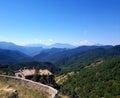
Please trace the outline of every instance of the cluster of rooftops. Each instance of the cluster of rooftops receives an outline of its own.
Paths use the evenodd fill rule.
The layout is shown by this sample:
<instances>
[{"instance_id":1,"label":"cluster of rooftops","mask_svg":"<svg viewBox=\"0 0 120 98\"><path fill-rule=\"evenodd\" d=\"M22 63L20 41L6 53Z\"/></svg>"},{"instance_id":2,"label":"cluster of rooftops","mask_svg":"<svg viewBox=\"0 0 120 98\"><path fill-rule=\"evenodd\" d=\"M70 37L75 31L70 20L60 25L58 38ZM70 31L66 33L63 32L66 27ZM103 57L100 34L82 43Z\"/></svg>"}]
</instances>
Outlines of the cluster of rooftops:
<instances>
[{"instance_id":1,"label":"cluster of rooftops","mask_svg":"<svg viewBox=\"0 0 120 98\"><path fill-rule=\"evenodd\" d=\"M21 70L17 70L19 71L15 72L15 76L18 77L22 78L26 78L30 76L34 76L35 74L35 69L25 69ZM40 69L37 74L41 76L44 75L48 76L53 75L49 70L45 69L44 70Z\"/></svg>"}]
</instances>

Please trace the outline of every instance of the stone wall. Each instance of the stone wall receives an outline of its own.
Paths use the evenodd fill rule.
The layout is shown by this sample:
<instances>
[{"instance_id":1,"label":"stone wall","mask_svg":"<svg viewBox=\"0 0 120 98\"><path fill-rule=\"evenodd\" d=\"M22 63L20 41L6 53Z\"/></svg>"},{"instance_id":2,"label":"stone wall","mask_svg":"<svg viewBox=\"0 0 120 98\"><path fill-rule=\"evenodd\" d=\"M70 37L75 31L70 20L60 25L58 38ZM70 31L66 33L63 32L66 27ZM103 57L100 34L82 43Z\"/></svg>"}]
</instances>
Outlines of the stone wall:
<instances>
[{"instance_id":1,"label":"stone wall","mask_svg":"<svg viewBox=\"0 0 120 98\"><path fill-rule=\"evenodd\" d=\"M0 74L0 79L8 81L9 80L10 80L16 83L17 81L17 83L26 85L34 89L36 89L40 90L44 92L46 92L52 96L49 98L57 98L58 96L57 97L58 91L57 90L49 86L39 83L29 80L21 78L11 76L1 75Z\"/></svg>"}]
</instances>

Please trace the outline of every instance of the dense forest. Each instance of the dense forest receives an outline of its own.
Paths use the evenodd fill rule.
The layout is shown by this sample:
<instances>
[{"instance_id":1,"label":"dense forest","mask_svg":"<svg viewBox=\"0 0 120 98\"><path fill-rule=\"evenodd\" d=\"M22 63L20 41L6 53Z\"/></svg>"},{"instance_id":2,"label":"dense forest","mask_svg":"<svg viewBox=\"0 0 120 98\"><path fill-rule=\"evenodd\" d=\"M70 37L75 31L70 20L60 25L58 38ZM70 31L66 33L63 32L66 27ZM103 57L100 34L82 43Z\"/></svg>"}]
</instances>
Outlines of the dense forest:
<instances>
[{"instance_id":1,"label":"dense forest","mask_svg":"<svg viewBox=\"0 0 120 98\"><path fill-rule=\"evenodd\" d=\"M60 90L63 94L70 96L70 98L103 98L120 98L120 77L119 79L120 71L120 56L117 57L110 58L108 59L103 61L103 63L93 67L87 67L83 68L79 71L75 72L74 75L69 75L67 80L62 83Z\"/></svg>"},{"instance_id":2,"label":"dense forest","mask_svg":"<svg viewBox=\"0 0 120 98\"><path fill-rule=\"evenodd\" d=\"M81 68L87 66L85 65L90 65L92 63L98 62L103 60L109 58L116 56L119 56L120 54L120 45L115 46L110 48L106 47L108 48L103 47L105 48L99 48L93 49L83 52L77 54L67 58L65 58L56 62L55 65L59 65L62 70L61 73L63 74L68 72L75 71L81 69Z\"/></svg>"},{"instance_id":3,"label":"dense forest","mask_svg":"<svg viewBox=\"0 0 120 98\"><path fill-rule=\"evenodd\" d=\"M40 69L47 69L53 73L59 72L60 70L61 69L51 63L47 62L40 62L36 61L32 61L30 62L23 62L16 64L10 64L12 65L8 64L0 64L0 74L9 75L14 75L15 71L22 69L25 69L23 68L28 69L33 69L33 68L37 69L35 68Z\"/></svg>"}]
</instances>

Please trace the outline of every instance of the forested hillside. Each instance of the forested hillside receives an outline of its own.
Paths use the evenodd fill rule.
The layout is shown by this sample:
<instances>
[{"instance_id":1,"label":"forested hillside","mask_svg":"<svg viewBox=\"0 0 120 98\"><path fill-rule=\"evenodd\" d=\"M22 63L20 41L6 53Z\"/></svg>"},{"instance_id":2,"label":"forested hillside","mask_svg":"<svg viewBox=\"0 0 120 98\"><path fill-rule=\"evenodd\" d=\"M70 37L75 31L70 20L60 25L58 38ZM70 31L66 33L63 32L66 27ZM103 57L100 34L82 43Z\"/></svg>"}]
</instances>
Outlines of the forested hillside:
<instances>
[{"instance_id":1,"label":"forested hillside","mask_svg":"<svg viewBox=\"0 0 120 98\"><path fill-rule=\"evenodd\" d=\"M69 75L67 80L61 85L60 91L65 95L71 96L69 97L72 98L120 98L120 56L111 58L108 59L103 61L103 63L93 67L87 67L83 68L79 71L75 72L74 75Z\"/></svg>"},{"instance_id":2,"label":"forested hillside","mask_svg":"<svg viewBox=\"0 0 120 98\"><path fill-rule=\"evenodd\" d=\"M120 55L120 45L117 46L115 46L111 48L106 48L108 49L104 48L98 48L86 51L72 56L68 58L63 59L57 62L56 61L56 65L62 66L61 67L64 72L67 71L79 70L81 68L94 62L98 62L103 60L104 59Z\"/></svg>"},{"instance_id":3,"label":"forested hillside","mask_svg":"<svg viewBox=\"0 0 120 98\"><path fill-rule=\"evenodd\" d=\"M41 61L45 61L55 63L56 62L70 57L84 52L98 48L108 49L112 47L113 46L107 46L109 45L105 46L80 46L76 48L72 49L57 48L53 48L41 51L38 55L34 56L34 59Z\"/></svg>"},{"instance_id":4,"label":"forested hillside","mask_svg":"<svg viewBox=\"0 0 120 98\"><path fill-rule=\"evenodd\" d=\"M16 70L25 69L23 68L32 69L34 68L37 69L35 68L40 69L47 69L53 73L58 72L59 72L60 69L56 66L51 63L47 62L40 62L36 61L33 61L29 62L25 62L14 64L10 64L12 65L8 64L6 65L0 64L0 74L10 75L14 75L14 73Z\"/></svg>"},{"instance_id":5,"label":"forested hillside","mask_svg":"<svg viewBox=\"0 0 120 98\"><path fill-rule=\"evenodd\" d=\"M59 68L53 64L49 62L40 62L36 61L32 61L30 62L26 62L20 63L13 65L11 65L11 68L17 70L21 68L26 68L31 69L35 68L40 69L47 69L54 73L59 71Z\"/></svg>"},{"instance_id":6,"label":"forested hillside","mask_svg":"<svg viewBox=\"0 0 120 98\"><path fill-rule=\"evenodd\" d=\"M120 96L120 49L120 45L118 45L113 47L109 46L97 47L99 46L86 46L80 47L73 49L58 49L54 48L46 50L43 51L40 55L42 57L43 61L37 61L37 59L33 59L26 55L18 51L14 51L10 50L0 49L0 74L13 75L15 71L21 69L26 68L31 69L35 68L36 69L47 69L51 71L56 76L58 76L58 86L55 82L51 85L54 87L57 87L62 95L66 95L70 97L71 98L103 98L101 97L108 98L119 98ZM49 60L53 62L55 63L53 64L49 62L42 62L45 60ZM43 80L42 83L46 83ZM43 79L47 80L46 78ZM56 63L54 62L57 61ZM39 54L38 57L39 58Z\"/></svg>"}]
</instances>

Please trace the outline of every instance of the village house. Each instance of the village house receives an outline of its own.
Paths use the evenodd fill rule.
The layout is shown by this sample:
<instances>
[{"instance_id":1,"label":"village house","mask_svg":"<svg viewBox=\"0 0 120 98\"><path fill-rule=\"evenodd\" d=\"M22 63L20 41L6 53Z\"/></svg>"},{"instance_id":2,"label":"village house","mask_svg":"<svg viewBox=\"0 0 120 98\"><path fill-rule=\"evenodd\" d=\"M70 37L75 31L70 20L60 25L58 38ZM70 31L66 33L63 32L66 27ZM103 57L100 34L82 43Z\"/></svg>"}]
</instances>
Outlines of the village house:
<instances>
[{"instance_id":1,"label":"village house","mask_svg":"<svg viewBox=\"0 0 120 98\"><path fill-rule=\"evenodd\" d=\"M35 74L35 69L22 69L24 70L20 70L16 72L15 71L15 76L21 78L28 79L32 78ZM38 75L43 76L43 75L48 76L54 75L50 72L50 71L46 69L42 70L40 69L38 73Z\"/></svg>"}]
</instances>

